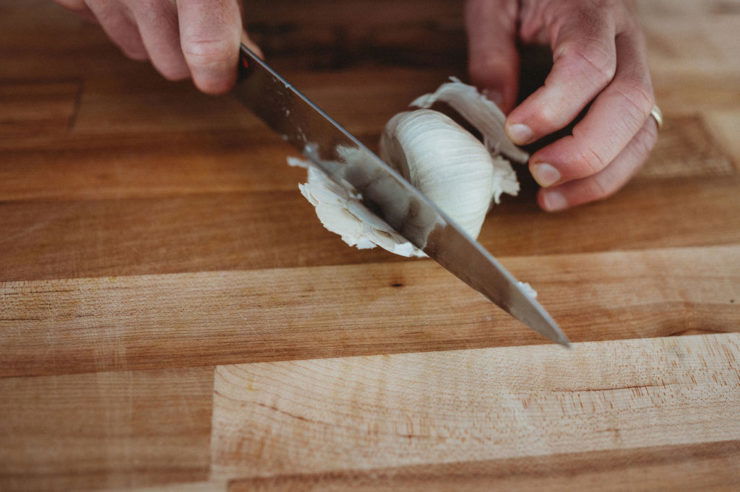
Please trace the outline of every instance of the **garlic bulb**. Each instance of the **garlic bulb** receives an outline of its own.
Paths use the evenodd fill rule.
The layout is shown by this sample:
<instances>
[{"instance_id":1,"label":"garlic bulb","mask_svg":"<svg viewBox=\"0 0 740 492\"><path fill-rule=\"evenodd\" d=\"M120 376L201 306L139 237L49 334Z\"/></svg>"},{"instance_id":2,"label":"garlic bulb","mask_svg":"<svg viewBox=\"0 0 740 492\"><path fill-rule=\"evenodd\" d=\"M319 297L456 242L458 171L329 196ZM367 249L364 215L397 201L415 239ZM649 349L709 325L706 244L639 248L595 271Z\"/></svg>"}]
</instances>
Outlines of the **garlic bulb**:
<instances>
[{"instance_id":1,"label":"garlic bulb","mask_svg":"<svg viewBox=\"0 0 740 492\"><path fill-rule=\"evenodd\" d=\"M383 159L397 169L402 175L456 222L466 232L474 237L478 236L493 195L494 167L490 153L475 137L447 116L436 111L423 109L397 114L387 123L381 139L380 154Z\"/></svg>"},{"instance_id":2,"label":"garlic bulb","mask_svg":"<svg viewBox=\"0 0 740 492\"><path fill-rule=\"evenodd\" d=\"M398 171L470 235L477 238L488 210L493 203L498 203L502 193L517 195L519 183L509 161L498 152L518 161L526 161L527 155L506 138L503 128L504 115L495 105L474 88L453 78L451 82L445 83L435 93L423 95L411 104L422 109L398 113L386 125L380 141L380 156ZM340 235L347 244L362 249L379 246L393 253L405 256L426 256L423 252L407 241L364 205L360 194L347 182L337 183L309 161L290 158L288 164L306 167L308 171L308 182L299 186L301 193L313 205L320 220L327 229ZM445 102L480 131L484 139L483 143L445 114L429 109L436 102ZM338 149L338 153L345 162L362 157L352 154L357 149Z\"/></svg>"}]
</instances>

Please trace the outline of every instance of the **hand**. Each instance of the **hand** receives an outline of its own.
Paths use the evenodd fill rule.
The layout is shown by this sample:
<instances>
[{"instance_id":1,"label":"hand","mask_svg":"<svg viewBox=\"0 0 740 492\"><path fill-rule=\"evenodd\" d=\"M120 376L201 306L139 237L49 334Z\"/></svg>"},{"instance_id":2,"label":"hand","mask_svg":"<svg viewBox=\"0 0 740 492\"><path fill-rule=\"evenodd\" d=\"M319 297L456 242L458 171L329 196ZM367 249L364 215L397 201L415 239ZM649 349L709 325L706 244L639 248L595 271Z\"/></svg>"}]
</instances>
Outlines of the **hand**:
<instances>
[{"instance_id":1,"label":"hand","mask_svg":"<svg viewBox=\"0 0 740 492\"><path fill-rule=\"evenodd\" d=\"M241 0L54 0L58 4L100 24L108 36L129 58L142 61L149 60L159 73L170 81L192 78L196 86L203 92L216 94L228 91L235 82L240 39L261 56L258 48L251 42L242 28Z\"/></svg>"},{"instance_id":2,"label":"hand","mask_svg":"<svg viewBox=\"0 0 740 492\"><path fill-rule=\"evenodd\" d=\"M531 143L568 125L590 104L587 115L573 127L572 134L544 147L531 156L529 168L535 179L543 187L538 194L538 204L547 211L555 211L607 197L623 186L645 161L657 138L657 124L649 115L655 103L643 37L630 1L563 0L467 0L466 11L471 79L507 112L516 104L519 64L516 42L548 44L552 49L554 62L545 84L508 114L506 128L511 140L520 145Z\"/></svg>"}]
</instances>

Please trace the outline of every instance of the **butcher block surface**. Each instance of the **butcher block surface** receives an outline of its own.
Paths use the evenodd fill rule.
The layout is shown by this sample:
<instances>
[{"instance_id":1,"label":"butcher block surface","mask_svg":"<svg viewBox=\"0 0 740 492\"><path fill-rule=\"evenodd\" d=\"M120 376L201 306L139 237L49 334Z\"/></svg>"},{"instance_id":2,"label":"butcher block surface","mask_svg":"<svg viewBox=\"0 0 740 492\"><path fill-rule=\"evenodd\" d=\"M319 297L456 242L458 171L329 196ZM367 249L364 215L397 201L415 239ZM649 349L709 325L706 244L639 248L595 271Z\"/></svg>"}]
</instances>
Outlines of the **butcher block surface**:
<instances>
[{"instance_id":1,"label":"butcher block surface","mask_svg":"<svg viewBox=\"0 0 740 492\"><path fill-rule=\"evenodd\" d=\"M84 22L47 0L3 0L0 4L0 486L0 490L115 489L268 491L309 490L737 490L740 485L740 102L740 1L643 0L638 6L647 37L656 95L667 121L648 164L623 191L608 200L555 215L539 211L534 202L536 186L521 167L522 193L492 210L479 239L521 280L528 282L574 343L570 350L552 344L514 320L430 260L406 260L379 250L355 250L324 229L297 188L306 172L284 164L296 152L230 98L199 95L188 82L169 83L148 65L126 60L95 26ZM451 75L465 77L465 37L458 3L439 0L349 0L344 2L271 0L247 2L251 30L279 71L373 148L386 119Z\"/></svg>"}]
</instances>

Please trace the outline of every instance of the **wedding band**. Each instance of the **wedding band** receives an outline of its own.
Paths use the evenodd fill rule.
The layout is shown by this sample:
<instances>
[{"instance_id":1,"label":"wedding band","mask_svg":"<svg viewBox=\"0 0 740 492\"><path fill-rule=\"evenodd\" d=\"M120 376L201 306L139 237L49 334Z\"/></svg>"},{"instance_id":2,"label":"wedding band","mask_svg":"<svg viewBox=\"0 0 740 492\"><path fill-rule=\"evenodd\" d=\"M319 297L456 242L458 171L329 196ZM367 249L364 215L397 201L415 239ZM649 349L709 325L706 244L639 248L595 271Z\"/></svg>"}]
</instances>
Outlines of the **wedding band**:
<instances>
[{"instance_id":1,"label":"wedding band","mask_svg":"<svg viewBox=\"0 0 740 492\"><path fill-rule=\"evenodd\" d=\"M662 112L659 107L656 105L651 109L650 116L655 120L658 129L661 129L663 125L663 116Z\"/></svg>"}]
</instances>

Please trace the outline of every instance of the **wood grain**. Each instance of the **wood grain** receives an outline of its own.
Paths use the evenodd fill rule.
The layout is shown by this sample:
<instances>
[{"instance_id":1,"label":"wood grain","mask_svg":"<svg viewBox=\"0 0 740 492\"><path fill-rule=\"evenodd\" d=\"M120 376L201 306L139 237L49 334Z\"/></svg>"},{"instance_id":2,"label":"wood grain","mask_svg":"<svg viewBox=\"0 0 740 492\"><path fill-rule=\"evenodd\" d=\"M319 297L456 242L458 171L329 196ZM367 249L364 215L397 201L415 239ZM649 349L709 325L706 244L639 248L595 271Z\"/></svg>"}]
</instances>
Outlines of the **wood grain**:
<instances>
[{"instance_id":1,"label":"wood grain","mask_svg":"<svg viewBox=\"0 0 740 492\"><path fill-rule=\"evenodd\" d=\"M734 156L734 162L736 169L740 166L740 141L735 136L740 133L740 115L735 111L725 110L723 111L711 111L706 113L705 120L706 124L712 133L719 146L729 155Z\"/></svg>"},{"instance_id":2,"label":"wood grain","mask_svg":"<svg viewBox=\"0 0 740 492\"><path fill-rule=\"evenodd\" d=\"M544 339L494 307L487 300L429 260L354 266L211 273L7 283L0 285L0 295L5 301L0 307L0 376L12 376L225 363L460 348L546 343ZM740 246L723 247L559 256L511 258L503 261L517 276L530 282L573 341L665 336L706 331L740 330Z\"/></svg>"},{"instance_id":3,"label":"wood grain","mask_svg":"<svg viewBox=\"0 0 740 492\"><path fill-rule=\"evenodd\" d=\"M347 247L337 236L324 230L311 207L297 191L202 194L129 200L24 201L0 202L0 249L0 281L228 270L242 270L403 261L378 249L362 251ZM640 249L740 243L740 195L736 178L718 177L699 180L677 180L668 187L651 180L633 183L611 200L556 215L541 213L531 198L506 201L489 216L478 240L497 256L527 256L602 251L612 249Z\"/></svg>"},{"instance_id":4,"label":"wood grain","mask_svg":"<svg viewBox=\"0 0 740 492\"><path fill-rule=\"evenodd\" d=\"M24 138L0 139L0 149L5 157L0 163L0 200L71 200L145 198L177 195L261 191L295 191L299 182L305 180L305 170L285 166L285 156L298 153L263 127L181 132L163 130L171 126L164 123L157 131L157 142L152 141L151 132L112 129L106 124L106 134L85 132L76 127L72 133L57 134L43 130ZM636 179L729 176L737 172L730 156L740 154L733 146L731 136L723 133L724 128L733 129L733 121L705 122L695 116L668 118L656 149ZM367 134L366 141L377 144L377 134ZM422 83L422 74L408 81ZM379 118L393 113L390 106ZM238 111L239 107L230 107L227 111ZM351 119L367 117L361 113ZM55 99L53 105L65 104ZM386 87L378 93L390 92ZM403 105L399 94L399 109ZM67 124L59 119L58 125ZM378 129L384 124L377 121Z\"/></svg>"},{"instance_id":5,"label":"wood grain","mask_svg":"<svg viewBox=\"0 0 740 492\"><path fill-rule=\"evenodd\" d=\"M378 469L342 471L308 474L283 475L276 477L231 480L229 490L233 492L248 491L340 491L344 490L421 492L457 490L468 491L512 490L537 492L542 490L557 491L589 490L618 491L646 491L669 488L673 490L734 490L739 483L737 461L740 457L740 441L734 440L683 446L663 446L563 454L483 461L434 464Z\"/></svg>"},{"instance_id":6,"label":"wood grain","mask_svg":"<svg viewBox=\"0 0 740 492\"><path fill-rule=\"evenodd\" d=\"M60 490L149 485L177 481L183 482L207 479L209 462L209 443L212 398L213 368L98 373L32 378L0 378L0 479L0 490Z\"/></svg>"},{"instance_id":7,"label":"wood grain","mask_svg":"<svg viewBox=\"0 0 740 492\"><path fill-rule=\"evenodd\" d=\"M718 144L715 136L710 134L702 118L686 116L684 117L667 118L658 141L650 159L640 171L637 177L664 178L699 178L703 176L732 176L737 172L731 158L724 154Z\"/></svg>"},{"instance_id":8,"label":"wood grain","mask_svg":"<svg viewBox=\"0 0 740 492\"><path fill-rule=\"evenodd\" d=\"M164 485L160 485L144 487L132 487L105 489L110 492L116 491L131 490L138 492L168 491L177 492L210 492L221 491L226 492L228 489L228 482L224 481L204 481L202 482L180 482Z\"/></svg>"},{"instance_id":9,"label":"wood grain","mask_svg":"<svg viewBox=\"0 0 740 492\"><path fill-rule=\"evenodd\" d=\"M740 334L729 334L577 344L569 351L555 345L376 356L357 359L332 359L223 366L216 368L212 436L212 477L254 477L298 473L364 469L423 463L447 463L656 446L683 445L740 439L740 397L737 358L740 353Z\"/></svg>"},{"instance_id":10,"label":"wood grain","mask_svg":"<svg viewBox=\"0 0 740 492\"><path fill-rule=\"evenodd\" d=\"M81 88L80 80L62 81L34 81L22 83L0 83L0 140L7 138L21 136L64 132L73 125Z\"/></svg>"}]
</instances>

